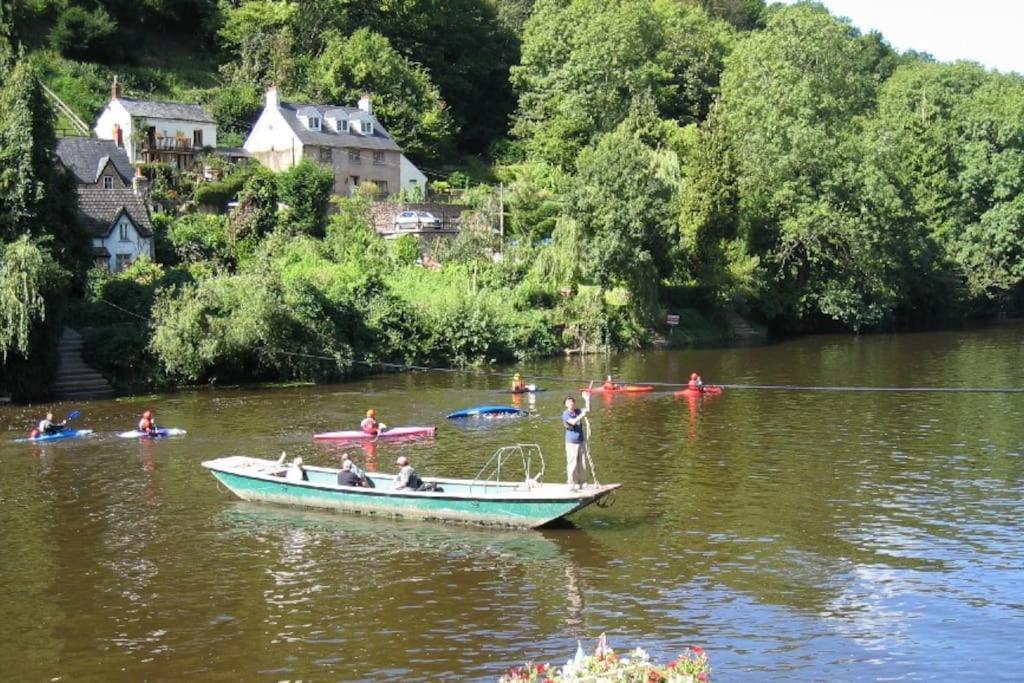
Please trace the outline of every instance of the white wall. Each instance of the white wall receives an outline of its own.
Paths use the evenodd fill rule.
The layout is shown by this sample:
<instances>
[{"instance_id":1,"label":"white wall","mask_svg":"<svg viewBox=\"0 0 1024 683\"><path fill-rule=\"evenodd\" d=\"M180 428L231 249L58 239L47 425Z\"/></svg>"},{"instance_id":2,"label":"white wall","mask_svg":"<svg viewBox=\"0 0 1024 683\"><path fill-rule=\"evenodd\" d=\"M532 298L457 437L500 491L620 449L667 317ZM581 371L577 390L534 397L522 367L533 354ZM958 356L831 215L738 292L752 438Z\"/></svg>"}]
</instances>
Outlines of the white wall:
<instances>
[{"instance_id":1,"label":"white wall","mask_svg":"<svg viewBox=\"0 0 1024 683\"><path fill-rule=\"evenodd\" d=\"M403 153L400 158L400 179L401 189L409 190L415 186L419 186L424 198L426 197L426 190L427 178Z\"/></svg>"},{"instance_id":2,"label":"white wall","mask_svg":"<svg viewBox=\"0 0 1024 683\"><path fill-rule=\"evenodd\" d=\"M285 170L301 161L303 153L303 146L280 111L276 106L266 106L244 142L243 148L266 166L277 172Z\"/></svg>"},{"instance_id":3,"label":"white wall","mask_svg":"<svg viewBox=\"0 0 1024 683\"><path fill-rule=\"evenodd\" d=\"M152 239L140 235L134 224L128 216L122 213L114 227L106 237L93 237L93 247L105 247L110 254L107 268L112 272L118 272L118 255L127 256L133 263L141 254L153 259L153 250ZM126 228L126 239L121 240L122 226Z\"/></svg>"},{"instance_id":4,"label":"white wall","mask_svg":"<svg viewBox=\"0 0 1024 683\"><path fill-rule=\"evenodd\" d=\"M132 117L119 100L111 100L99 117L94 130L98 138L115 140L113 132L114 123L120 125L125 149L131 163L140 162L140 152L133 138ZM180 131L188 141L192 141L194 131L198 129L203 131L203 146L217 147L217 127L215 123L206 123L184 120L144 117L143 135L149 126L155 127L156 131L166 137L175 137Z\"/></svg>"}]
</instances>

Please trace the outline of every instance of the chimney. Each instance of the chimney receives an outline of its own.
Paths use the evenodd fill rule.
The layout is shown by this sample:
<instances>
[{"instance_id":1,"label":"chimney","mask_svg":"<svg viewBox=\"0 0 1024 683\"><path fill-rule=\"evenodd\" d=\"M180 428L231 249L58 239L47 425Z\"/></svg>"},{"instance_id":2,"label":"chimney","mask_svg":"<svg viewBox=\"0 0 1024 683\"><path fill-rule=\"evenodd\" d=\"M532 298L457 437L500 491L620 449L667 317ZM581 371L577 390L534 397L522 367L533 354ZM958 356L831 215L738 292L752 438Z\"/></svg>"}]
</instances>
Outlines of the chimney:
<instances>
[{"instance_id":1,"label":"chimney","mask_svg":"<svg viewBox=\"0 0 1024 683\"><path fill-rule=\"evenodd\" d=\"M358 109L372 115L373 111L372 110L371 96L369 92L364 92L360 98L358 102Z\"/></svg>"},{"instance_id":2,"label":"chimney","mask_svg":"<svg viewBox=\"0 0 1024 683\"><path fill-rule=\"evenodd\" d=\"M124 147L123 140L123 132L119 124L114 123L112 129L112 138L115 142L116 146L122 148Z\"/></svg>"},{"instance_id":3,"label":"chimney","mask_svg":"<svg viewBox=\"0 0 1024 683\"><path fill-rule=\"evenodd\" d=\"M271 86L266 93L266 108L278 108L280 103L279 98L278 91L276 86Z\"/></svg>"},{"instance_id":4,"label":"chimney","mask_svg":"<svg viewBox=\"0 0 1024 683\"><path fill-rule=\"evenodd\" d=\"M111 99L116 100L120 98L121 94L121 90L120 85L118 81L116 73L113 77L111 88Z\"/></svg>"},{"instance_id":5,"label":"chimney","mask_svg":"<svg viewBox=\"0 0 1024 683\"><path fill-rule=\"evenodd\" d=\"M135 174L132 180L132 187L135 194L145 199L148 195L149 183L149 179L143 175L141 165L137 165L135 168Z\"/></svg>"}]
</instances>

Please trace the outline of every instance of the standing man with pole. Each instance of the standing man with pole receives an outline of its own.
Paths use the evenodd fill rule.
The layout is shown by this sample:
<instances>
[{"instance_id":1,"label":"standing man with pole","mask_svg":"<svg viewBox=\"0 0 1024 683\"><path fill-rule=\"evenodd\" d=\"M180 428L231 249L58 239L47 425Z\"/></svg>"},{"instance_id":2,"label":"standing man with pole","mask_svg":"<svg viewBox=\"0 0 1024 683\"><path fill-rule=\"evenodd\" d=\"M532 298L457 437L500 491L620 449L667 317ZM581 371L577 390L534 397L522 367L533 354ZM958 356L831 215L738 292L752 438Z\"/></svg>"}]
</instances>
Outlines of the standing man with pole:
<instances>
[{"instance_id":1,"label":"standing man with pole","mask_svg":"<svg viewBox=\"0 0 1024 683\"><path fill-rule=\"evenodd\" d=\"M590 409L590 394L587 390L582 393L585 405L582 410L576 408L574 396L567 396L564 403L565 409L562 416L565 435L567 485L573 490L579 490L586 481L585 475L584 446L585 437L584 428L584 421Z\"/></svg>"}]
</instances>

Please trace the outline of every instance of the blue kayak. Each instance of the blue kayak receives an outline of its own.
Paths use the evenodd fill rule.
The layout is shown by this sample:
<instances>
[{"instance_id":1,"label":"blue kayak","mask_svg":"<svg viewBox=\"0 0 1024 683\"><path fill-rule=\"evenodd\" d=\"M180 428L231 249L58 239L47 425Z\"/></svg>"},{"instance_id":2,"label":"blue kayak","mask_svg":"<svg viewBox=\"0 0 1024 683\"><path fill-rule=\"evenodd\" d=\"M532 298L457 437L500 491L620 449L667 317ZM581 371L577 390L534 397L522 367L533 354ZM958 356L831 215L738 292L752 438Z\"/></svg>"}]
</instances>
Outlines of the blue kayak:
<instances>
[{"instance_id":1,"label":"blue kayak","mask_svg":"<svg viewBox=\"0 0 1024 683\"><path fill-rule=\"evenodd\" d=\"M119 438L162 438L187 434L186 430L178 428L159 428L153 432L141 432L137 430L133 430L116 434Z\"/></svg>"},{"instance_id":2,"label":"blue kayak","mask_svg":"<svg viewBox=\"0 0 1024 683\"><path fill-rule=\"evenodd\" d=\"M43 434L36 437L27 437L14 440L19 443L26 442L49 442L82 437L92 434L94 430L88 429L65 429L58 432L50 434Z\"/></svg>"},{"instance_id":3,"label":"blue kayak","mask_svg":"<svg viewBox=\"0 0 1024 683\"><path fill-rule=\"evenodd\" d=\"M468 408L451 413L447 415L447 419L458 419L475 417L498 416L524 416L529 414L525 411L514 407L506 406L477 406L479 407Z\"/></svg>"}]
</instances>

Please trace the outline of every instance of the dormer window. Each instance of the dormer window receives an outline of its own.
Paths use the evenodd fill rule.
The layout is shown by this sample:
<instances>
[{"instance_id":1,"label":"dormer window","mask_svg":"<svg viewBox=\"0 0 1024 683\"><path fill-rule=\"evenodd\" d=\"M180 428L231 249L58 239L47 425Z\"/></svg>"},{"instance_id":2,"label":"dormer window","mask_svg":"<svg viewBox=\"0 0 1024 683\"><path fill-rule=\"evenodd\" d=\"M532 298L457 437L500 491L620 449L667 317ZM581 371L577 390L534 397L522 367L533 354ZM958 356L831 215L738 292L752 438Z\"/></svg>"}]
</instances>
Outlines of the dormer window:
<instances>
[{"instance_id":1,"label":"dormer window","mask_svg":"<svg viewBox=\"0 0 1024 683\"><path fill-rule=\"evenodd\" d=\"M314 116L310 116L308 119L308 126L309 130L314 131L321 131L321 118Z\"/></svg>"},{"instance_id":2,"label":"dormer window","mask_svg":"<svg viewBox=\"0 0 1024 683\"><path fill-rule=\"evenodd\" d=\"M368 120L360 120L360 132L364 135L371 135L373 132L373 126L372 121Z\"/></svg>"},{"instance_id":3,"label":"dormer window","mask_svg":"<svg viewBox=\"0 0 1024 683\"><path fill-rule=\"evenodd\" d=\"M106 190L113 189L113 180L112 176L108 175L104 175L102 178L102 187Z\"/></svg>"},{"instance_id":4,"label":"dormer window","mask_svg":"<svg viewBox=\"0 0 1024 683\"><path fill-rule=\"evenodd\" d=\"M346 118L341 120L338 120L337 125L337 129L339 133L349 133L349 122Z\"/></svg>"}]
</instances>

